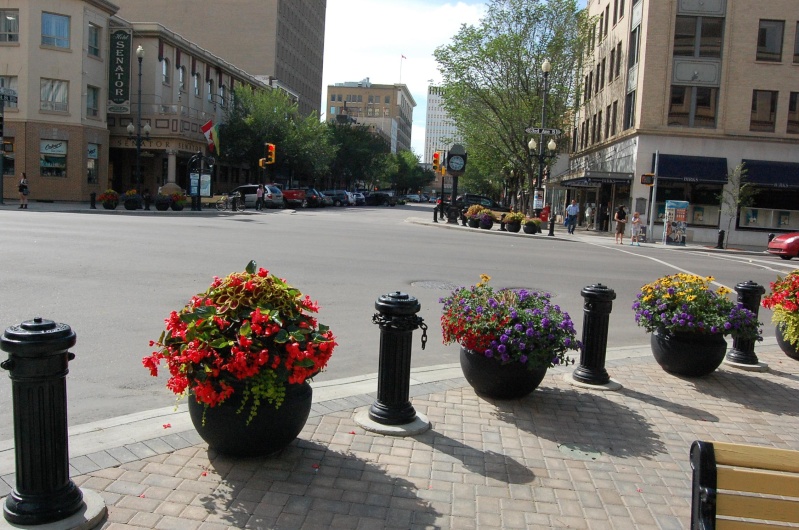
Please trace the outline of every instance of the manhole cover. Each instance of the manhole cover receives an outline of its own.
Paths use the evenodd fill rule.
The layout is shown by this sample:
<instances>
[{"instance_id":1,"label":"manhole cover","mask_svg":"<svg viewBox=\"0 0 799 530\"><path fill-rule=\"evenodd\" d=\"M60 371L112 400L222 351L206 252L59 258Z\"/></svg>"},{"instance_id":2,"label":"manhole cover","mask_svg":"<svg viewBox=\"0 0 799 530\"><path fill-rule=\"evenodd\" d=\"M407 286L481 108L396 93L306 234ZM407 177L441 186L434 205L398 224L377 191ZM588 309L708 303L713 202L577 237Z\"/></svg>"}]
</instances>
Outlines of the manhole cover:
<instances>
[{"instance_id":1,"label":"manhole cover","mask_svg":"<svg viewBox=\"0 0 799 530\"><path fill-rule=\"evenodd\" d=\"M562 444L558 446L560 452L574 459L580 460L593 461L597 460L601 456L601 452L596 451L589 447L576 445Z\"/></svg>"},{"instance_id":2,"label":"manhole cover","mask_svg":"<svg viewBox=\"0 0 799 530\"><path fill-rule=\"evenodd\" d=\"M451 282L444 281L430 280L424 280L418 281L411 282L411 286L416 287L428 289L434 289L451 291L456 289L461 286L455 284Z\"/></svg>"}]
</instances>

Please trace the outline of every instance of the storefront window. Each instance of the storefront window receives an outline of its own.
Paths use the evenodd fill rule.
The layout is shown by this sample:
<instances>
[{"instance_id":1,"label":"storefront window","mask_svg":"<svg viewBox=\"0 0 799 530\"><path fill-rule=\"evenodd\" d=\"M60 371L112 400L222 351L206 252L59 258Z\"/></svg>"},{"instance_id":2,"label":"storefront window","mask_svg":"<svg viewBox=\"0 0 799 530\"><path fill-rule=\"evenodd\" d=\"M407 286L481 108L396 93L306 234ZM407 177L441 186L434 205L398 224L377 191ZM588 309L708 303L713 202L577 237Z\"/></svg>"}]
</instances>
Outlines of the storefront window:
<instances>
[{"instance_id":1,"label":"storefront window","mask_svg":"<svg viewBox=\"0 0 799 530\"><path fill-rule=\"evenodd\" d=\"M689 205L687 219L689 226L706 227L714 227L718 226L720 211L720 197L722 190L722 184L688 183L680 181L669 181L665 179L659 179L655 207L656 214L655 222L663 222L665 211L665 201L687 201Z\"/></svg>"},{"instance_id":2,"label":"storefront window","mask_svg":"<svg viewBox=\"0 0 799 530\"><path fill-rule=\"evenodd\" d=\"M42 140L40 143L40 175L50 177L66 177L67 147L67 142L58 140Z\"/></svg>"},{"instance_id":3,"label":"storefront window","mask_svg":"<svg viewBox=\"0 0 799 530\"><path fill-rule=\"evenodd\" d=\"M98 183L98 167L99 145L90 143L87 149L87 183Z\"/></svg>"}]
</instances>

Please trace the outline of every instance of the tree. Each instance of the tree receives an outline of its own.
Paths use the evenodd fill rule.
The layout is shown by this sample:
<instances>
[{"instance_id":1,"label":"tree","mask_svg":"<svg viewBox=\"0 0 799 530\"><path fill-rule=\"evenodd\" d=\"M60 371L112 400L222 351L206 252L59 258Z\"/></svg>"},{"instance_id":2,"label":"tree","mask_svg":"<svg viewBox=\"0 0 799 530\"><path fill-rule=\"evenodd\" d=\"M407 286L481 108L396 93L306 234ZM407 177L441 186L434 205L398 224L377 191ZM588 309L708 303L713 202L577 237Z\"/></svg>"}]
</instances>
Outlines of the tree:
<instances>
[{"instance_id":1,"label":"tree","mask_svg":"<svg viewBox=\"0 0 799 530\"><path fill-rule=\"evenodd\" d=\"M723 241L722 247L726 248L729 238L732 223L738 216L741 208L748 207L752 205L758 190L750 183L746 181L747 177L747 170L743 161L731 171L727 176L728 180L727 184L723 187L722 192L718 197L721 205L721 215L727 217L726 241Z\"/></svg>"},{"instance_id":2,"label":"tree","mask_svg":"<svg viewBox=\"0 0 799 530\"><path fill-rule=\"evenodd\" d=\"M388 144L380 137L374 134L368 126L348 123L329 123L328 125L331 142L338 147L336 155L331 164L330 171L333 186L340 185L348 190L356 181L365 182L374 182L384 166L384 157L390 153Z\"/></svg>"},{"instance_id":3,"label":"tree","mask_svg":"<svg viewBox=\"0 0 799 530\"><path fill-rule=\"evenodd\" d=\"M546 58L551 62L546 127L565 128L578 99L579 86L576 82L583 48L588 34L588 23L585 11L579 8L576 0L491 0L485 17L477 27L463 25L450 44L437 48L434 54L443 78L442 97L445 107L456 124L468 148L470 165L475 165L484 176L498 182L503 179L502 170L507 164L526 174L525 184L533 182L538 171L536 158L532 156L528 148L530 136L524 129L541 125L544 79L540 68Z\"/></svg>"}]
</instances>

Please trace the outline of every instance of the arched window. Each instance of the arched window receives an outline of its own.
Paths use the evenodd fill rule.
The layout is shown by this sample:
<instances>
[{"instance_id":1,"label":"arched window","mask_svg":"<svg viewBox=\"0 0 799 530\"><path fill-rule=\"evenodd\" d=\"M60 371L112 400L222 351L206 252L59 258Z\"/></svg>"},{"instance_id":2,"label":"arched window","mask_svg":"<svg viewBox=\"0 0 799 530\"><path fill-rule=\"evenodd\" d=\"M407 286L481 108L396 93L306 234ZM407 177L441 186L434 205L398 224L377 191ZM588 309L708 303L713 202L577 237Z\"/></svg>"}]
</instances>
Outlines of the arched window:
<instances>
[{"instance_id":1,"label":"arched window","mask_svg":"<svg viewBox=\"0 0 799 530\"><path fill-rule=\"evenodd\" d=\"M169 59L163 59L162 64L162 83L169 86L171 79L170 81Z\"/></svg>"},{"instance_id":2,"label":"arched window","mask_svg":"<svg viewBox=\"0 0 799 530\"><path fill-rule=\"evenodd\" d=\"M178 70L179 76L179 91L181 92L185 92L186 90L186 70L185 66L181 66Z\"/></svg>"},{"instance_id":3,"label":"arched window","mask_svg":"<svg viewBox=\"0 0 799 530\"><path fill-rule=\"evenodd\" d=\"M201 97L201 83L200 74L196 72L193 76L194 90L194 95L197 97Z\"/></svg>"},{"instance_id":4,"label":"arched window","mask_svg":"<svg viewBox=\"0 0 799 530\"><path fill-rule=\"evenodd\" d=\"M220 85L219 90L220 99L221 103L220 103L222 107L226 107L226 89L225 85Z\"/></svg>"},{"instance_id":5,"label":"arched window","mask_svg":"<svg viewBox=\"0 0 799 530\"><path fill-rule=\"evenodd\" d=\"M209 102L213 102L213 93L214 83L212 79L208 79L207 84L207 99Z\"/></svg>"}]
</instances>

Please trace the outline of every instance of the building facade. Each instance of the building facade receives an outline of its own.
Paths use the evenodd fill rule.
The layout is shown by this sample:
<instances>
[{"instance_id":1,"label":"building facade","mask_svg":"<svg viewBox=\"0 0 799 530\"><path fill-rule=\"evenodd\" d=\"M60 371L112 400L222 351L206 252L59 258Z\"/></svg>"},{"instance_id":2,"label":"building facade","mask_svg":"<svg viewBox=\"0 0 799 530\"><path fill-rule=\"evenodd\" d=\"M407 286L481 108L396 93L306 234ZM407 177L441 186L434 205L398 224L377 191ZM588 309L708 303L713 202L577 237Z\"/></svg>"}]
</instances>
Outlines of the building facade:
<instances>
[{"instance_id":1,"label":"building facade","mask_svg":"<svg viewBox=\"0 0 799 530\"><path fill-rule=\"evenodd\" d=\"M743 162L748 181L758 187L754 206L733 214L729 242L765 246L769 232L799 230L799 115L799 20L795 0L704 0L589 0L587 10L595 21L589 51L584 63L581 104L572 131L570 169L556 178L556 185L586 206L614 211L621 204L644 215L654 238L662 241L664 229L664 205L667 200L688 201L686 239L701 242L716 241L719 228L727 230L729 217L722 214L719 198L733 169ZM656 187L641 184L641 174L655 173Z\"/></svg>"},{"instance_id":2,"label":"building facade","mask_svg":"<svg viewBox=\"0 0 799 530\"><path fill-rule=\"evenodd\" d=\"M402 150L411 150L411 141L413 117L413 109L416 103L405 84L373 84L367 78L359 82L345 82L327 86L327 106L325 110L328 121L349 121L370 126L379 134L389 140L392 154Z\"/></svg>"},{"instance_id":3,"label":"building facade","mask_svg":"<svg viewBox=\"0 0 799 530\"><path fill-rule=\"evenodd\" d=\"M234 3L207 0L114 0L119 7L119 16L132 21L156 21L254 76L265 77L297 98L300 112L305 115L315 112L320 115L326 8L326 0L239 0Z\"/></svg>"},{"instance_id":4,"label":"building facade","mask_svg":"<svg viewBox=\"0 0 799 530\"><path fill-rule=\"evenodd\" d=\"M457 127L443 106L442 88L430 85L427 91L426 125L425 132L424 163L431 164L433 154L437 151L445 151L452 145L456 143L462 143L462 138Z\"/></svg>"}]
</instances>

